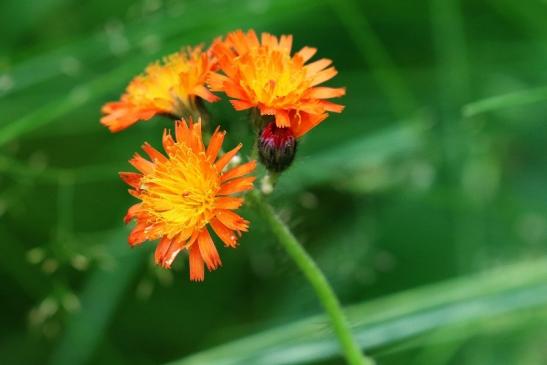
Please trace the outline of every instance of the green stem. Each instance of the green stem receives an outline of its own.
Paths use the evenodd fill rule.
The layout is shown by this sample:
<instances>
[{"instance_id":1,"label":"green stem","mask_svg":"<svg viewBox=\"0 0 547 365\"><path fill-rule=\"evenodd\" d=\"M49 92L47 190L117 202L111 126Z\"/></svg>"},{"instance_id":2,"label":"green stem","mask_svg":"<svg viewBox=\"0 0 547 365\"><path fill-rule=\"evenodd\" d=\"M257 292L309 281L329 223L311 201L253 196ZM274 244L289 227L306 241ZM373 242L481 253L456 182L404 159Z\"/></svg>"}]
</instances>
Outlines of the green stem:
<instances>
[{"instance_id":1,"label":"green stem","mask_svg":"<svg viewBox=\"0 0 547 365\"><path fill-rule=\"evenodd\" d=\"M304 249L289 229L280 219L275 213L271 206L266 201L261 193L254 191L248 194L248 198L255 205L257 210L262 217L269 225L271 229L290 256L303 273L314 289L329 317L335 333L338 338L340 345L348 363L352 365L373 365L374 361L363 354L353 336L348 322L342 309L338 299L324 275L310 256Z\"/></svg>"}]
</instances>

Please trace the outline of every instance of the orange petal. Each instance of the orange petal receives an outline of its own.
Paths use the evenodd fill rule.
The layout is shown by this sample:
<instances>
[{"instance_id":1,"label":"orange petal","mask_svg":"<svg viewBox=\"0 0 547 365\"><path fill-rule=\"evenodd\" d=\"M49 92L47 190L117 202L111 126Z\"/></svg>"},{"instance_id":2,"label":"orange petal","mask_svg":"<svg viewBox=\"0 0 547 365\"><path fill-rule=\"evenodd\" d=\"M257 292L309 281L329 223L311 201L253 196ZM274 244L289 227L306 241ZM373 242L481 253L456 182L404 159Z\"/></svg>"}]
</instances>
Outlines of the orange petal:
<instances>
[{"instance_id":1,"label":"orange petal","mask_svg":"<svg viewBox=\"0 0 547 365\"><path fill-rule=\"evenodd\" d=\"M166 129L165 128L163 134L162 139L162 143L165 151L169 154L169 152L171 149L175 144L175 142L172 137L170 133L171 132Z\"/></svg>"},{"instance_id":2,"label":"orange petal","mask_svg":"<svg viewBox=\"0 0 547 365\"><path fill-rule=\"evenodd\" d=\"M193 281L200 281L200 282L204 280L204 263L200 251L198 244L193 244L189 249L189 262L190 280Z\"/></svg>"},{"instance_id":3,"label":"orange petal","mask_svg":"<svg viewBox=\"0 0 547 365\"><path fill-rule=\"evenodd\" d=\"M128 105L124 102L122 101L119 101L115 102L109 102L105 104L101 107L101 112L105 114L108 114L113 112L118 109L122 108L126 105Z\"/></svg>"},{"instance_id":4,"label":"orange petal","mask_svg":"<svg viewBox=\"0 0 547 365\"><path fill-rule=\"evenodd\" d=\"M248 31L246 37L248 43L250 47L259 47L260 44L257 36L254 30L253 31L252 29Z\"/></svg>"},{"instance_id":5,"label":"orange petal","mask_svg":"<svg viewBox=\"0 0 547 365\"><path fill-rule=\"evenodd\" d=\"M226 81L223 86L223 90L226 94L229 97L235 99L247 100L249 98L246 92L237 84L230 80L231 81Z\"/></svg>"},{"instance_id":6,"label":"orange petal","mask_svg":"<svg viewBox=\"0 0 547 365\"><path fill-rule=\"evenodd\" d=\"M240 177L247 174L251 173L256 167L256 161L254 160L252 161L251 161L233 168L228 171L221 176L221 182L224 182L234 178Z\"/></svg>"},{"instance_id":7,"label":"orange petal","mask_svg":"<svg viewBox=\"0 0 547 365\"><path fill-rule=\"evenodd\" d=\"M164 254L160 259L159 265L165 268L170 269L173 262L176 258L176 257L180 252L183 248L184 244L185 243L177 240L172 240L167 250Z\"/></svg>"},{"instance_id":8,"label":"orange petal","mask_svg":"<svg viewBox=\"0 0 547 365\"><path fill-rule=\"evenodd\" d=\"M209 91L206 87L202 85L198 85L194 90L195 95L196 95L209 102L215 102L220 100L220 98Z\"/></svg>"},{"instance_id":9,"label":"orange petal","mask_svg":"<svg viewBox=\"0 0 547 365\"><path fill-rule=\"evenodd\" d=\"M139 210L141 206L141 203L137 203L137 204L132 205L128 210L124 218L124 223L127 224L137 215Z\"/></svg>"},{"instance_id":10,"label":"orange petal","mask_svg":"<svg viewBox=\"0 0 547 365\"><path fill-rule=\"evenodd\" d=\"M327 101L322 100L320 103L321 107L322 105L325 111L329 111L339 113L343 111L344 107L343 105L337 104Z\"/></svg>"},{"instance_id":11,"label":"orange petal","mask_svg":"<svg viewBox=\"0 0 547 365\"><path fill-rule=\"evenodd\" d=\"M234 230L241 231L248 231L249 222L237 214L229 210L218 210L216 214L216 218L227 227Z\"/></svg>"},{"instance_id":12,"label":"orange petal","mask_svg":"<svg viewBox=\"0 0 547 365\"><path fill-rule=\"evenodd\" d=\"M141 199L141 196L140 191L131 189L128 189L128 193L134 197L138 199Z\"/></svg>"},{"instance_id":13,"label":"orange petal","mask_svg":"<svg viewBox=\"0 0 547 365\"><path fill-rule=\"evenodd\" d=\"M277 110L275 114L277 127L282 128L290 126L290 121L288 112L283 110Z\"/></svg>"},{"instance_id":14,"label":"orange petal","mask_svg":"<svg viewBox=\"0 0 547 365\"><path fill-rule=\"evenodd\" d=\"M337 72L335 68L331 67L327 69L320 72L316 74L310 86L314 86L329 80L335 76L336 76Z\"/></svg>"},{"instance_id":15,"label":"orange petal","mask_svg":"<svg viewBox=\"0 0 547 365\"><path fill-rule=\"evenodd\" d=\"M167 161L167 158L147 142L146 141L142 147L142 148L148 155L151 159L153 161L157 160L163 162Z\"/></svg>"},{"instance_id":16,"label":"orange petal","mask_svg":"<svg viewBox=\"0 0 547 365\"><path fill-rule=\"evenodd\" d=\"M299 111L307 114L314 115L318 115L323 113L324 109L317 100L312 100L308 102L303 101L299 107Z\"/></svg>"},{"instance_id":17,"label":"orange petal","mask_svg":"<svg viewBox=\"0 0 547 365\"><path fill-rule=\"evenodd\" d=\"M212 91L223 91L224 85L225 82L230 79L227 76L212 72L211 72L207 78L207 82Z\"/></svg>"},{"instance_id":18,"label":"orange petal","mask_svg":"<svg viewBox=\"0 0 547 365\"><path fill-rule=\"evenodd\" d=\"M226 132L224 131L219 131L220 127L218 126L217 126L209 142L206 153L208 161L211 162L215 161L220 150L221 149Z\"/></svg>"},{"instance_id":19,"label":"orange petal","mask_svg":"<svg viewBox=\"0 0 547 365\"><path fill-rule=\"evenodd\" d=\"M152 172L154 170L155 164L145 159L140 155L136 153L135 152L134 157L128 162L132 165L138 170L144 174L148 174Z\"/></svg>"},{"instance_id":20,"label":"orange petal","mask_svg":"<svg viewBox=\"0 0 547 365\"><path fill-rule=\"evenodd\" d=\"M231 247L236 247L237 243L237 237L234 232L234 231L228 228L216 218L213 218L210 222L210 224L213 229L215 233L223 242L226 246Z\"/></svg>"},{"instance_id":21,"label":"orange petal","mask_svg":"<svg viewBox=\"0 0 547 365\"><path fill-rule=\"evenodd\" d=\"M123 111L117 111L105 116L100 119L100 123L109 128L112 133L121 131L138 122L138 118L134 115L130 114L127 114Z\"/></svg>"},{"instance_id":22,"label":"orange petal","mask_svg":"<svg viewBox=\"0 0 547 365\"><path fill-rule=\"evenodd\" d=\"M132 172L120 172L119 175L122 180L127 184L134 188L138 188L140 185L140 181L142 177L142 175L138 173Z\"/></svg>"},{"instance_id":23,"label":"orange petal","mask_svg":"<svg viewBox=\"0 0 547 365\"><path fill-rule=\"evenodd\" d=\"M213 45L213 51L218 63L219 68L223 71L224 75L228 75L230 77L236 74L237 70L233 66L233 58L237 56L236 52L235 52L227 42L221 42ZM217 77L218 74L214 76L218 81L222 81L222 77Z\"/></svg>"},{"instance_id":24,"label":"orange petal","mask_svg":"<svg viewBox=\"0 0 547 365\"><path fill-rule=\"evenodd\" d=\"M283 35L280 37L280 41L279 43L280 47L286 54L290 55L292 46L292 43L293 39L291 35Z\"/></svg>"},{"instance_id":25,"label":"orange petal","mask_svg":"<svg viewBox=\"0 0 547 365\"><path fill-rule=\"evenodd\" d=\"M144 232L146 227L145 223L138 222L131 232L128 237L128 242L130 246L134 246L143 243L146 239Z\"/></svg>"},{"instance_id":26,"label":"orange petal","mask_svg":"<svg viewBox=\"0 0 547 365\"><path fill-rule=\"evenodd\" d=\"M197 234L192 234L191 231L183 231L173 238L171 244L168 249L160 259L160 265L166 268L170 268L173 262L178 254L182 249L190 244L197 239Z\"/></svg>"},{"instance_id":27,"label":"orange petal","mask_svg":"<svg viewBox=\"0 0 547 365\"><path fill-rule=\"evenodd\" d=\"M251 176L247 177L243 177L234 179L227 182L223 184L217 193L220 196L233 194L253 189L253 183L257 177Z\"/></svg>"},{"instance_id":28,"label":"orange petal","mask_svg":"<svg viewBox=\"0 0 547 365\"><path fill-rule=\"evenodd\" d=\"M310 130L327 118L328 114L326 113L316 115L312 115L305 113L301 120L300 124L293 128L293 132L296 138L300 138Z\"/></svg>"},{"instance_id":29,"label":"orange petal","mask_svg":"<svg viewBox=\"0 0 547 365\"><path fill-rule=\"evenodd\" d=\"M102 109L103 113L108 114L101 118L100 123L108 127L111 132L118 132L125 129L141 120L145 121L150 119L162 111L154 108L139 109L123 101L119 102L107 103Z\"/></svg>"},{"instance_id":30,"label":"orange petal","mask_svg":"<svg viewBox=\"0 0 547 365\"><path fill-rule=\"evenodd\" d=\"M301 50L296 53L296 55L300 56L305 64L305 62L306 62L314 56L317 51L317 49L316 48L308 47L303 47Z\"/></svg>"},{"instance_id":31,"label":"orange petal","mask_svg":"<svg viewBox=\"0 0 547 365\"><path fill-rule=\"evenodd\" d=\"M117 129L116 124L126 124L130 125L136 122L135 109L131 104L123 100L125 98L122 96L122 101L110 102L106 103L101 109L101 112L106 115L101 118L101 123L106 126L110 128Z\"/></svg>"},{"instance_id":32,"label":"orange petal","mask_svg":"<svg viewBox=\"0 0 547 365\"><path fill-rule=\"evenodd\" d=\"M320 87L310 88L306 93L304 97L308 98L325 99L344 96L346 92L346 88L340 88Z\"/></svg>"},{"instance_id":33,"label":"orange petal","mask_svg":"<svg viewBox=\"0 0 547 365\"><path fill-rule=\"evenodd\" d=\"M230 102L233 106L235 110L240 111L248 109L254 107L255 105L249 102L237 100L230 100Z\"/></svg>"},{"instance_id":34,"label":"orange petal","mask_svg":"<svg viewBox=\"0 0 547 365\"><path fill-rule=\"evenodd\" d=\"M191 146L192 142L191 133L190 135L190 130L186 121L187 120L181 119L175 123L175 138L178 143L186 144L187 146Z\"/></svg>"},{"instance_id":35,"label":"orange petal","mask_svg":"<svg viewBox=\"0 0 547 365\"><path fill-rule=\"evenodd\" d=\"M324 58L311 63L305 66L305 68L307 72L308 77L313 77L319 72L329 66L332 62L332 60Z\"/></svg>"},{"instance_id":36,"label":"orange petal","mask_svg":"<svg viewBox=\"0 0 547 365\"><path fill-rule=\"evenodd\" d=\"M264 33L261 34L261 44L264 46L275 48L277 45L277 39L273 35L264 32Z\"/></svg>"},{"instance_id":37,"label":"orange petal","mask_svg":"<svg viewBox=\"0 0 547 365\"><path fill-rule=\"evenodd\" d=\"M238 30L229 34L227 38L231 44L240 55L249 52L250 48L258 45L258 39L255 32L252 30L248 31L246 35L242 30Z\"/></svg>"},{"instance_id":38,"label":"orange petal","mask_svg":"<svg viewBox=\"0 0 547 365\"><path fill-rule=\"evenodd\" d=\"M190 125L191 141L192 139L191 146L192 150L196 153L199 153L204 151L204 147L202 137L201 126L202 128L201 118L199 118L197 122L193 123L192 119L190 117Z\"/></svg>"},{"instance_id":39,"label":"orange petal","mask_svg":"<svg viewBox=\"0 0 547 365\"><path fill-rule=\"evenodd\" d=\"M261 115L275 115L275 114L277 110L275 108L267 107L262 105L258 107Z\"/></svg>"},{"instance_id":40,"label":"orange petal","mask_svg":"<svg viewBox=\"0 0 547 365\"><path fill-rule=\"evenodd\" d=\"M215 209L229 209L234 210L240 208L244 201L244 199L242 198L236 197L222 196L224 197L220 197L215 200L215 206L214 204Z\"/></svg>"},{"instance_id":41,"label":"orange petal","mask_svg":"<svg viewBox=\"0 0 547 365\"><path fill-rule=\"evenodd\" d=\"M197 241L202 258L210 271L217 269L221 265L221 261L217 250L206 227L200 233Z\"/></svg>"},{"instance_id":42,"label":"orange petal","mask_svg":"<svg viewBox=\"0 0 547 365\"><path fill-rule=\"evenodd\" d=\"M238 152L241 149L242 145L241 143L234 148L228 152L223 155L215 164L217 171L221 172L222 170L229 162Z\"/></svg>"},{"instance_id":43,"label":"orange petal","mask_svg":"<svg viewBox=\"0 0 547 365\"><path fill-rule=\"evenodd\" d=\"M168 238L167 236L164 236L160 241L157 246L155 252L155 256L154 254L156 264L161 264L172 243L173 240Z\"/></svg>"}]
</instances>

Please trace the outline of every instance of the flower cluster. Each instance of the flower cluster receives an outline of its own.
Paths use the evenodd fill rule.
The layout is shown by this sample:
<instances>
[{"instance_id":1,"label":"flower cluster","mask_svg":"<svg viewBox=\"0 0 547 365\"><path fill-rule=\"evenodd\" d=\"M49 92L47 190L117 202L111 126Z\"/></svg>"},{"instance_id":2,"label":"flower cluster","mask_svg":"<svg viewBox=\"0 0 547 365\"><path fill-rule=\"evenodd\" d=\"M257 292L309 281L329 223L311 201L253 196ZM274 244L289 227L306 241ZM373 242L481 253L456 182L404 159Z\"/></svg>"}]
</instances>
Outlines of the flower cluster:
<instances>
[{"instance_id":1,"label":"flower cluster","mask_svg":"<svg viewBox=\"0 0 547 365\"><path fill-rule=\"evenodd\" d=\"M234 212L244 204L241 194L253 189L255 160L239 164L235 163L241 144L227 152L221 152L225 134L218 126L210 135L200 121L207 102L216 102L220 98L212 92L225 93L236 111L251 110L252 124L258 130L257 153L266 169L273 173L282 172L292 163L296 152L297 140L327 118L329 112L342 112L343 106L326 100L344 95L346 89L318 86L338 74L330 59L325 59L309 62L316 52L315 48L305 47L292 55L292 35L278 37L263 32L259 38L254 30L246 32L236 31L214 41L208 51L199 46L175 53L147 67L144 73L133 79L119 100L104 105L101 123L114 132L119 132L140 121L147 121L158 115L166 115L176 120L174 127L174 137L165 129L162 141L164 154L145 142L142 147L148 158L135 154L130 163L139 172L121 172L121 177L131 188L128 192L140 201L126 213L125 222L136 221L135 226L129 236L129 244L133 246L148 241L158 240L155 255L155 262L168 269L180 251L187 250L189 258L190 279L198 282L204 280L204 266L213 271L222 264L211 234L211 230L227 247L236 248L240 235L249 229L249 222ZM204 145L204 137L209 141Z\"/></svg>"}]
</instances>

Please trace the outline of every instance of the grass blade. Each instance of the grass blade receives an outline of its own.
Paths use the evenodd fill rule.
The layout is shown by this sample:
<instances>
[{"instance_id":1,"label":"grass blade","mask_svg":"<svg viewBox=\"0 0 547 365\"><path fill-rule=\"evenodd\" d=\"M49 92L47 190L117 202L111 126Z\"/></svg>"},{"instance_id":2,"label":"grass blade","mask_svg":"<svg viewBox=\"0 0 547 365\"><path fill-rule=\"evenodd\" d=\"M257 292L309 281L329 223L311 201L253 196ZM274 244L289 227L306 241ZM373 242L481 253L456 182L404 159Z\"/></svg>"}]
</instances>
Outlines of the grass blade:
<instances>
[{"instance_id":1,"label":"grass blade","mask_svg":"<svg viewBox=\"0 0 547 365\"><path fill-rule=\"evenodd\" d=\"M495 96L487 98L464 105L462 112L465 117L471 117L482 113L531 104L540 102L547 101L547 87L541 87L539 88L531 89L519 91L502 95Z\"/></svg>"},{"instance_id":2,"label":"grass blade","mask_svg":"<svg viewBox=\"0 0 547 365\"><path fill-rule=\"evenodd\" d=\"M455 325L484 323L495 319L502 315L522 313L526 314L530 309L546 307L547 300L547 257L532 261L526 261L485 272L433 285L350 307L347 311L348 317L360 344L365 349L375 348L392 344L434 331ZM193 365L209 363L220 365L243 364L264 364L271 365L308 363L333 357L338 354L338 348L324 316L316 316L252 336L169 363L168 365Z\"/></svg>"}]
</instances>

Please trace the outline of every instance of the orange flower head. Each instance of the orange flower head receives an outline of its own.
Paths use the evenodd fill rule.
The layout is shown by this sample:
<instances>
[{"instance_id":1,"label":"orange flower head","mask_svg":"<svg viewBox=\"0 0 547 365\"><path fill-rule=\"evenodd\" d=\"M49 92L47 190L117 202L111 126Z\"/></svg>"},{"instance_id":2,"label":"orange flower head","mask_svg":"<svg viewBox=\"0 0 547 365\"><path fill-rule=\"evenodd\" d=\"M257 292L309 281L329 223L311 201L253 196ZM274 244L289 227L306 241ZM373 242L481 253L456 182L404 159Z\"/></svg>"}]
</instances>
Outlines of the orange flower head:
<instances>
[{"instance_id":1,"label":"orange flower head","mask_svg":"<svg viewBox=\"0 0 547 365\"><path fill-rule=\"evenodd\" d=\"M126 223L134 219L137 223L129 236L129 244L133 246L148 240L160 240L155 251L155 262L168 269L179 252L186 249L189 253L190 280L195 281L204 281L204 263L210 271L220 267L221 261L208 228L209 226L227 247L235 247L239 236L248 229L250 223L233 211L243 204L243 198L231 195L253 189L254 177L248 176L256 167L256 161L248 162L225 171L228 164L241 148L241 144L217 159L225 134L217 128L213 134L207 147L202 143L201 122L194 123L181 120L175 124L175 139L165 130L163 137L163 146L166 156L147 143L142 146L149 159L137 154L129 161L141 173L131 172L120 173L121 178L131 186L130 193L141 201L129 208L125 219Z\"/></svg>"},{"instance_id":2,"label":"orange flower head","mask_svg":"<svg viewBox=\"0 0 547 365\"><path fill-rule=\"evenodd\" d=\"M166 114L176 117L192 116L198 114L198 107L197 103L201 102L198 98L211 102L215 102L219 99L206 88L205 83L209 73L215 67L215 63L211 60L207 52L203 52L199 46L172 54L164 58L162 63L156 62L147 67L144 74L136 77L130 83L119 101L106 103L101 110L105 114L101 119L101 123L106 126L113 132L118 132L142 120L146 121L159 114Z\"/></svg>"},{"instance_id":3,"label":"orange flower head","mask_svg":"<svg viewBox=\"0 0 547 365\"><path fill-rule=\"evenodd\" d=\"M267 33L262 33L260 41L253 29L245 33L240 30L230 33L224 40L216 39L211 48L213 53L223 74L215 72L210 73L208 83L213 91L221 91L227 94L236 110L258 108L261 115L274 115L277 127L282 128L289 127L297 139L326 118L329 112L342 112L343 106L324 100L345 95L345 88L322 87L318 85L334 77L338 72L331 66L332 60L322 59L306 64L316 52L315 48L305 47L291 56L292 35L284 35L279 38Z\"/></svg>"}]
</instances>

